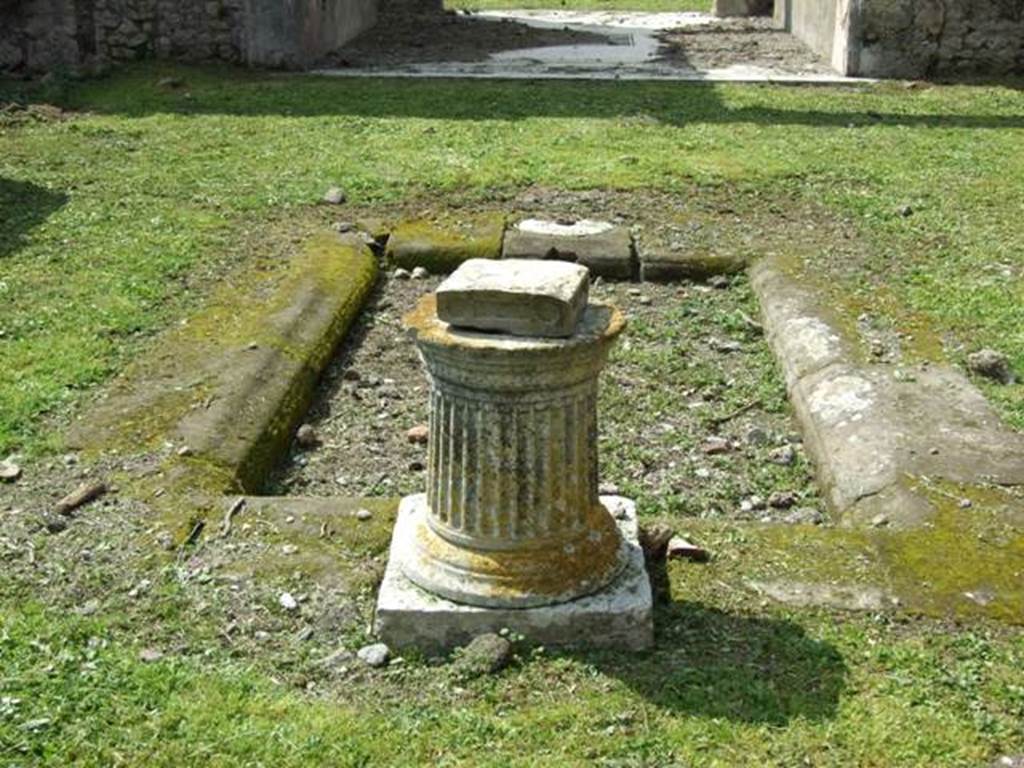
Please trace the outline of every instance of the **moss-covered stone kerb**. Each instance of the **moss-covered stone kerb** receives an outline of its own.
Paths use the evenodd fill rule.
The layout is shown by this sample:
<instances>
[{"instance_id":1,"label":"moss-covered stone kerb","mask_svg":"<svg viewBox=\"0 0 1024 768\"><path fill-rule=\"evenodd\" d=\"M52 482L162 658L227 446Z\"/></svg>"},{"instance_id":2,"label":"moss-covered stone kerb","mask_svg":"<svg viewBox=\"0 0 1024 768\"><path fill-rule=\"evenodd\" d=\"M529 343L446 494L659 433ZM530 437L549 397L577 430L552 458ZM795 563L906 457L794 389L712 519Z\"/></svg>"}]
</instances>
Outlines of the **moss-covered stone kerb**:
<instances>
[{"instance_id":1,"label":"moss-covered stone kerb","mask_svg":"<svg viewBox=\"0 0 1024 768\"><path fill-rule=\"evenodd\" d=\"M386 258L389 266L410 269L421 266L434 274L451 272L465 261L475 258L501 259L506 220L505 214L493 212L456 214L440 214L433 218L409 220L398 223L391 231L386 250Z\"/></svg>"},{"instance_id":2,"label":"moss-covered stone kerb","mask_svg":"<svg viewBox=\"0 0 1024 768\"><path fill-rule=\"evenodd\" d=\"M760 302L770 342L783 368L790 398L823 493L833 513L848 525L883 525L901 528L919 527L937 515L936 505L916 490L918 478L938 478L971 486L981 485L1024 486L1024 437L1005 427L984 397L961 372L949 365L924 362L913 365L866 362L859 342L825 300L826 293L791 263L770 257L752 267L752 283Z\"/></svg>"},{"instance_id":3,"label":"moss-covered stone kerb","mask_svg":"<svg viewBox=\"0 0 1024 768\"><path fill-rule=\"evenodd\" d=\"M265 263L250 267L224 283L203 310L161 338L110 387L105 400L92 409L71 430L68 443L91 452L139 453L171 449L169 461L183 467L212 466L211 476L231 479L219 492L259 489L267 473L286 449L292 433L308 407L317 379L351 324L377 278L377 264L371 251L355 236L324 233L313 238L297 255L281 264Z\"/></svg>"}]
</instances>

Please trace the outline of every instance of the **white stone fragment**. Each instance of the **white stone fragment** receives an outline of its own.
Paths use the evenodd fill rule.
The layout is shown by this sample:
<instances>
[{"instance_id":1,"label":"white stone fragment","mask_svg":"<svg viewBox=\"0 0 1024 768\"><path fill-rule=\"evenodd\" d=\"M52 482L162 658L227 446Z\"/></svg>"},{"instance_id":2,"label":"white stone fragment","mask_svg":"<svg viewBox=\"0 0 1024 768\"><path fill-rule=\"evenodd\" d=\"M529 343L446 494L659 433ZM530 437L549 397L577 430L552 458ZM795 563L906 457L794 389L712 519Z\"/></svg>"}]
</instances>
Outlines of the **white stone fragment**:
<instances>
[{"instance_id":1,"label":"white stone fragment","mask_svg":"<svg viewBox=\"0 0 1024 768\"><path fill-rule=\"evenodd\" d=\"M519 231L531 234L571 237L593 236L605 233L613 229L614 225L609 222L586 219L576 221L571 224L566 224L551 220L535 219L527 219L518 223L516 227Z\"/></svg>"},{"instance_id":2,"label":"white stone fragment","mask_svg":"<svg viewBox=\"0 0 1024 768\"><path fill-rule=\"evenodd\" d=\"M568 337L574 335L588 300L589 274L585 267L567 262L510 259L499 261L472 258L461 266L437 289L437 313L440 320L457 327L534 337Z\"/></svg>"}]
</instances>

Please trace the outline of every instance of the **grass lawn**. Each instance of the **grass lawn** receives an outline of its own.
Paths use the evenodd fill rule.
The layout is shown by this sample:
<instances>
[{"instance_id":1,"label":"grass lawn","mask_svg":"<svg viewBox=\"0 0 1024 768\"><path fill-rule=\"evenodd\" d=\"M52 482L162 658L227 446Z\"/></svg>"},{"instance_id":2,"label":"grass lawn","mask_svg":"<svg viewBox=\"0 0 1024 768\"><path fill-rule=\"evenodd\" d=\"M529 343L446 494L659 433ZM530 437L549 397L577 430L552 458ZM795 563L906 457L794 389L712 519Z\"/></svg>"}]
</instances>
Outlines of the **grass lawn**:
<instances>
[{"instance_id":1,"label":"grass lawn","mask_svg":"<svg viewBox=\"0 0 1024 768\"><path fill-rule=\"evenodd\" d=\"M791 194L818 201L853 221L872 243L872 255L861 263L831 263L826 243L816 261L854 315L869 308L909 333L924 323L936 329L954 360L983 344L1001 348L1024 370L1024 258L1022 254L1024 94L1012 87L937 86L910 91L898 84L851 89L629 84L350 81L211 70L141 67L37 96L82 112L62 121L4 118L0 126L0 334L0 453L57 447L51 418L76 406L81 394L119 369L144 339L176 318L210 286L207 279L252 248L273 248L272 219L286 224L307 212L328 184L341 183L354 201L368 203L451 193L478 198L531 185L570 188L648 188L694 194L695 185L729 185L759 197L766 207ZM1024 426L1024 397L1019 386L988 391L1014 425ZM160 88L157 81L171 73L186 81L184 89ZM19 86L11 84L0 98L17 97ZM793 223L794 238L812 238Z\"/></svg>"},{"instance_id":2,"label":"grass lawn","mask_svg":"<svg viewBox=\"0 0 1024 768\"><path fill-rule=\"evenodd\" d=\"M528 187L635 190L735 198L737 209L777 215L779 229L834 289L837 312L878 316L906 335L937 337L941 353L958 362L981 345L1003 349L1024 372L1024 97L1018 85L905 87L895 83L849 89L622 83L409 82L336 79L146 65L122 70L104 79L29 90L22 83L0 84L0 101L53 102L72 111L62 117L47 109L0 111L0 457L14 450L47 462L61 449L60 428L90 394L169 325L182 319L234 263L280 250L332 214L316 204L326 187L338 183L360 205L442 200L483 204ZM103 513L118 522L109 538L96 539L87 515L61 536L0 534L0 763L7 765L578 765L978 766L1024 750L1024 638L1012 627L769 606L742 590L742 581L762 560L747 533L731 526L706 530L701 540L722 556L705 569L674 563L669 571L676 601L659 611L659 650L637 656L536 654L501 676L466 682L414 659L379 674L321 664L339 641L361 642L373 593L368 583L387 544L387 521L339 567L343 583L290 614L277 604L280 589L298 590L289 571L267 580L227 578L213 563L233 555L229 540L177 557L153 550L152 520L116 503ZM796 199L846 219L869 247L851 260L788 207ZM1024 386L985 389L1008 420L1024 428ZM356 613L301 640L306 623L352 604ZM178 89L159 85L168 76L184 82Z\"/></svg>"}]
</instances>

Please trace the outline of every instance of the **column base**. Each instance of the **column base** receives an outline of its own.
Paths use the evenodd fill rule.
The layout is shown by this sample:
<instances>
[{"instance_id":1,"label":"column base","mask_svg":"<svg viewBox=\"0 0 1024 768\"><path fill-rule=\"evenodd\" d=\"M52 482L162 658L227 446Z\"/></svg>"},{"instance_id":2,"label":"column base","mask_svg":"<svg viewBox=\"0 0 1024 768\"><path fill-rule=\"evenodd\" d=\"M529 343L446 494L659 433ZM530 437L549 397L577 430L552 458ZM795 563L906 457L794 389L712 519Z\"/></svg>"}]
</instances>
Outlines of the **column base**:
<instances>
[{"instance_id":1,"label":"column base","mask_svg":"<svg viewBox=\"0 0 1024 768\"><path fill-rule=\"evenodd\" d=\"M397 649L415 648L427 653L444 651L465 644L477 635L506 628L524 636L531 642L554 647L595 647L640 650L653 646L653 609L651 591L639 542L635 505L631 500L614 496L602 497L601 501L614 518L622 537L622 569L611 583L593 594L568 602L529 608L489 608L456 603L423 590L405 576L405 564L415 556L416 534L427 511L423 494L404 498L400 506L392 541L389 560L379 594L375 618L375 630L382 640Z\"/></svg>"}]
</instances>

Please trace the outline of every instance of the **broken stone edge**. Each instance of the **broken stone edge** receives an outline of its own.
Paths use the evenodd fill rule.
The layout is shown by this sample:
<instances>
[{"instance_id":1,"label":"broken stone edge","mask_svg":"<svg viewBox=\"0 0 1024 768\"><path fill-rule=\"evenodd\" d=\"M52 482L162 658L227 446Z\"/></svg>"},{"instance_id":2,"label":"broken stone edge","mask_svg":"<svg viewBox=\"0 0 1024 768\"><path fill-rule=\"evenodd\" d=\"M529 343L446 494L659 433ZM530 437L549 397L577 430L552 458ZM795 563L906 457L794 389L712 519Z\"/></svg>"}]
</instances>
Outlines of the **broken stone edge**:
<instances>
[{"instance_id":1,"label":"broken stone edge","mask_svg":"<svg viewBox=\"0 0 1024 768\"><path fill-rule=\"evenodd\" d=\"M751 267L751 284L759 300L768 338L783 371L787 390L824 495L833 515L846 525L887 525L910 529L928 522L936 511L927 494L917 488L919 478L937 478L965 485L1024 486L1024 437L1005 426L980 392L959 370L945 364L902 366L867 364L837 318L829 311L819 288L781 259L766 257Z\"/></svg>"},{"instance_id":2,"label":"broken stone edge","mask_svg":"<svg viewBox=\"0 0 1024 768\"><path fill-rule=\"evenodd\" d=\"M258 270L232 277L194 317L170 331L106 390L104 399L69 429L68 444L89 452L135 452L158 449L169 442L176 449L166 470L171 482L187 490L194 484L207 493L258 492L277 461L286 453L294 431L309 408L317 382L362 307L377 278L378 267L372 251L356 236L325 233L313 237L282 271Z\"/></svg>"},{"instance_id":3,"label":"broken stone edge","mask_svg":"<svg viewBox=\"0 0 1024 768\"><path fill-rule=\"evenodd\" d=\"M532 608L485 608L458 604L429 593L407 580L401 565L412 556L413 530L419 517L425 513L425 494L404 497L399 508L385 574L379 593L374 625L376 633L393 648L419 650L425 653L443 652L467 643L480 634L508 629L523 635L528 642L554 647L616 648L637 651L648 649L653 646L653 600L642 551L638 542L638 526L634 501L620 497L606 496L600 499L615 518L623 537L624 569L612 584L595 594L566 603Z\"/></svg>"}]
</instances>

